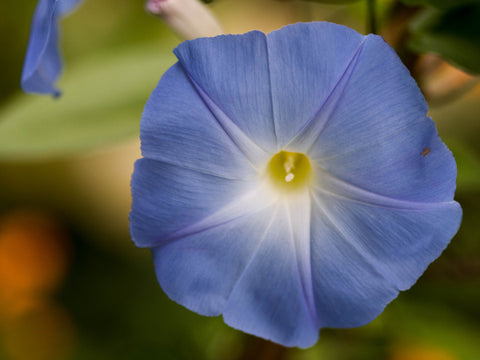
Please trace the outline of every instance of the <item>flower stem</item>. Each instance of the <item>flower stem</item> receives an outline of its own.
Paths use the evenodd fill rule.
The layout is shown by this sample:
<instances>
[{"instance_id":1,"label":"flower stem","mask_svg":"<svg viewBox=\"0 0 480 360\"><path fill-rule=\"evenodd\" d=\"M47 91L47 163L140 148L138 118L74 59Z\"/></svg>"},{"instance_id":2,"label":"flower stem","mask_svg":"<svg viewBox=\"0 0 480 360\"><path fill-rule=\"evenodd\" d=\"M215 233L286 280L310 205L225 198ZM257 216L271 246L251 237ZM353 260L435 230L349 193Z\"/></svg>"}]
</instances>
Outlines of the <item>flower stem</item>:
<instances>
[{"instance_id":1,"label":"flower stem","mask_svg":"<svg viewBox=\"0 0 480 360\"><path fill-rule=\"evenodd\" d=\"M376 1L374 0L367 0L367 27L368 33L377 34L376 10Z\"/></svg>"}]
</instances>

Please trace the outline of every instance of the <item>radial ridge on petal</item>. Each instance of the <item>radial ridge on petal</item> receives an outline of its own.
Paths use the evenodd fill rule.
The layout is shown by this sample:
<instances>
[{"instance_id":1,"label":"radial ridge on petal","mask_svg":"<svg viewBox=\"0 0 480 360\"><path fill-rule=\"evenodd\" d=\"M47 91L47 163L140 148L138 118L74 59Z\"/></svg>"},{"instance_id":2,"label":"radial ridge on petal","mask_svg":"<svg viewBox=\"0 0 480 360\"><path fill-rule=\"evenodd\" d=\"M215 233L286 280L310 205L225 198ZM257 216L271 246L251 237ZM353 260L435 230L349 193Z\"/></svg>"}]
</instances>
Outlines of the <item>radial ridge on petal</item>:
<instances>
[{"instance_id":1,"label":"radial ridge on petal","mask_svg":"<svg viewBox=\"0 0 480 360\"><path fill-rule=\"evenodd\" d=\"M223 313L224 321L233 327L264 338L289 346L309 347L318 340L318 325L311 312L305 296L298 265L295 246L291 239L291 235L289 231L287 208L279 203L277 212L272 223L241 276L236 283Z\"/></svg>"},{"instance_id":2,"label":"radial ridge on petal","mask_svg":"<svg viewBox=\"0 0 480 360\"><path fill-rule=\"evenodd\" d=\"M426 117L427 107L419 88L393 50L379 36L368 36L365 41L355 69L334 111L329 115L330 119L307 154L317 162L319 166L346 182L367 190L389 197L422 202L438 202L451 200L455 191L456 169L455 162L451 153L439 138L434 122ZM425 149L430 149L426 156Z\"/></svg>"},{"instance_id":3,"label":"radial ridge on petal","mask_svg":"<svg viewBox=\"0 0 480 360\"><path fill-rule=\"evenodd\" d=\"M398 290L382 273L371 264L365 260L365 256L361 253L346 240L338 225L331 221L325 210L324 204L314 197L312 209L312 238L311 247L312 279L318 320L321 327L335 327L339 328L361 326L371 321L382 312L386 305L397 296Z\"/></svg>"},{"instance_id":4,"label":"radial ridge on petal","mask_svg":"<svg viewBox=\"0 0 480 360\"><path fill-rule=\"evenodd\" d=\"M137 246L155 246L167 241L171 235L215 213L237 199L242 197L257 185L257 180L231 180L201 173L147 158L143 158L136 161L132 181L132 210L130 214L130 229L133 239Z\"/></svg>"},{"instance_id":5,"label":"radial ridge on petal","mask_svg":"<svg viewBox=\"0 0 480 360\"><path fill-rule=\"evenodd\" d=\"M253 141L233 122L209 96L195 81L194 79L190 78L200 96L207 106L226 134L237 147L252 164L264 163L267 158L268 160L268 153Z\"/></svg>"},{"instance_id":6,"label":"radial ridge on petal","mask_svg":"<svg viewBox=\"0 0 480 360\"><path fill-rule=\"evenodd\" d=\"M334 112L343 94L344 90L348 85L350 79L354 71L362 49L365 40L362 40L349 61L344 71L336 82L324 101L319 107L318 111L310 118L293 138L289 142L286 146L299 152L308 153L310 149L317 140L330 119L331 114Z\"/></svg>"},{"instance_id":7,"label":"radial ridge on petal","mask_svg":"<svg viewBox=\"0 0 480 360\"><path fill-rule=\"evenodd\" d=\"M430 263L440 255L458 229L462 214L460 206L455 202L433 204L429 207L425 205L414 209L410 208L386 208L381 205L360 202L328 193L317 191L313 196L317 204L327 216L341 231L344 237L344 241L357 251L365 261L371 265L397 289L406 290L412 285L425 270Z\"/></svg>"},{"instance_id":8,"label":"radial ridge on petal","mask_svg":"<svg viewBox=\"0 0 480 360\"><path fill-rule=\"evenodd\" d=\"M310 231L311 227L311 197L309 191L306 191L299 196L293 197L283 201L288 221L288 229L290 236L290 240L295 250L295 254L297 263L298 271L306 304L310 310L313 321L317 323L317 317L313 292L313 286L312 282L310 249L311 235Z\"/></svg>"},{"instance_id":9,"label":"radial ridge on petal","mask_svg":"<svg viewBox=\"0 0 480 360\"><path fill-rule=\"evenodd\" d=\"M197 91L184 71L181 65L177 63L163 75L157 87L152 93L145 107L140 124L141 148L144 157L169 163L182 167L231 179L250 178L257 176L256 164L252 164L227 135L205 103L199 96Z\"/></svg>"},{"instance_id":10,"label":"radial ridge on petal","mask_svg":"<svg viewBox=\"0 0 480 360\"><path fill-rule=\"evenodd\" d=\"M330 23L317 23L311 24L299 23L274 31L267 35L268 56L272 103L279 148L285 147L306 124L314 118L346 71L359 49L365 37L344 26Z\"/></svg>"},{"instance_id":11,"label":"radial ridge on petal","mask_svg":"<svg viewBox=\"0 0 480 360\"><path fill-rule=\"evenodd\" d=\"M337 142L338 155L316 160L316 164L346 184L387 197L401 199L405 201L420 202L440 202L451 201L455 190L456 172L456 165L451 153L439 138L433 120L426 118L421 118L414 123L409 123L408 132L404 129L396 132L385 130L390 135L385 137L380 136L383 130L377 131L378 140L372 139L369 146L358 145L357 149L346 151ZM333 139L327 139L321 146L327 149ZM429 155L424 155L424 149L429 149ZM330 137L327 128L325 137ZM356 139L352 136L353 142L357 143Z\"/></svg>"},{"instance_id":12,"label":"radial ridge on petal","mask_svg":"<svg viewBox=\"0 0 480 360\"><path fill-rule=\"evenodd\" d=\"M275 151L277 148L275 135L270 92L270 84L267 57L267 47L264 33L253 31L243 35L223 35L212 38L202 38L192 41L187 41L179 45L174 52L185 71L210 101L249 138L259 147L266 151Z\"/></svg>"},{"instance_id":13,"label":"radial ridge on petal","mask_svg":"<svg viewBox=\"0 0 480 360\"><path fill-rule=\"evenodd\" d=\"M163 244L152 249L157 277L162 287L170 298L201 314L211 316L219 315L224 311L233 289L262 241L262 233L267 233L275 217L275 205L260 209L253 209L249 212L233 218L214 227L205 228L198 232L186 232L183 237L176 241ZM237 233L236 237L231 236L232 232Z\"/></svg>"},{"instance_id":14,"label":"radial ridge on petal","mask_svg":"<svg viewBox=\"0 0 480 360\"><path fill-rule=\"evenodd\" d=\"M409 210L422 210L440 206L448 206L457 203L453 200L434 202L430 202L406 200L381 195L361 188L357 186L342 180L322 169L317 168L317 176L319 176L321 185L317 184L313 190L326 193L339 197L369 205L380 207Z\"/></svg>"},{"instance_id":15,"label":"radial ridge on petal","mask_svg":"<svg viewBox=\"0 0 480 360\"><path fill-rule=\"evenodd\" d=\"M259 212L271 206L276 203L276 199L269 196L268 192L263 186L259 186L232 200L217 211L183 228L182 228L166 237L164 241L169 242L216 227L223 225L239 218Z\"/></svg>"}]
</instances>

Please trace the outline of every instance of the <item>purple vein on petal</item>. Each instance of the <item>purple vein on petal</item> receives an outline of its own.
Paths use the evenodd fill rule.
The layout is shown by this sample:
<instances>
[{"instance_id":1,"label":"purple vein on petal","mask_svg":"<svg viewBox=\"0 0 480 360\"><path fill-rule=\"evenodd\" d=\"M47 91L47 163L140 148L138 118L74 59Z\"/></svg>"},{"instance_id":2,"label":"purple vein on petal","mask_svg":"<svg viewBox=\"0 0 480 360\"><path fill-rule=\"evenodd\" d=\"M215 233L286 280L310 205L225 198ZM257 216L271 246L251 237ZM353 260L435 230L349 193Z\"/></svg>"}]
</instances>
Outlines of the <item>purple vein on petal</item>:
<instances>
[{"instance_id":1,"label":"purple vein on petal","mask_svg":"<svg viewBox=\"0 0 480 360\"><path fill-rule=\"evenodd\" d=\"M152 160L182 169L188 170L197 173L214 177L221 179L229 180L252 181L257 178L254 176L244 177L246 176L228 176L223 174L219 174L212 171L209 171L204 168L202 169L196 168L192 166L188 166L184 164L180 164L167 158L160 155L158 155Z\"/></svg>"},{"instance_id":2,"label":"purple vein on petal","mask_svg":"<svg viewBox=\"0 0 480 360\"><path fill-rule=\"evenodd\" d=\"M268 159L269 154L245 134L225 113L208 95L185 69L184 70L199 95L223 130L232 141L234 145L238 148L257 171L261 171L258 164L263 164Z\"/></svg>"},{"instance_id":3,"label":"purple vein on petal","mask_svg":"<svg viewBox=\"0 0 480 360\"><path fill-rule=\"evenodd\" d=\"M318 319L315 304L313 288L310 248L311 218L311 198L309 193L305 192L300 198L293 199L285 201L285 210L287 215L289 230L293 248L295 249L295 254L300 284L303 291L303 297L315 324L318 324Z\"/></svg>"},{"instance_id":4,"label":"purple vein on petal","mask_svg":"<svg viewBox=\"0 0 480 360\"><path fill-rule=\"evenodd\" d=\"M272 79L271 72L270 57L270 53L268 39L265 35L265 38L264 36L266 53L267 61L267 69L268 73L269 85L270 93L269 91L271 108L274 136L275 140L275 144L277 148L277 151L281 149L278 148L277 127L277 119L275 115L273 95Z\"/></svg>"},{"instance_id":5,"label":"purple vein on petal","mask_svg":"<svg viewBox=\"0 0 480 360\"><path fill-rule=\"evenodd\" d=\"M231 288L226 304L224 308L228 308L228 304L230 303L231 297L237 287L241 282L242 279L247 272L249 268L256 256L262 244L266 238L270 229L272 226L277 216L279 210L279 206L277 206L273 209L271 218L266 227L264 232L260 238L256 247L252 253L240 276L236 280L234 284Z\"/></svg>"},{"instance_id":6,"label":"purple vein on petal","mask_svg":"<svg viewBox=\"0 0 480 360\"><path fill-rule=\"evenodd\" d=\"M162 240L162 245L168 243L184 238L190 235L196 234L219 226L230 222L241 217L253 214L259 212L272 205L276 200L266 195L266 191L261 186L253 190L249 191L243 196L237 198L217 211L197 221L166 236L163 242Z\"/></svg>"},{"instance_id":7,"label":"purple vein on petal","mask_svg":"<svg viewBox=\"0 0 480 360\"><path fill-rule=\"evenodd\" d=\"M324 214L324 218L330 222L340 236L350 247L356 253L366 262L370 268L382 278L386 280L390 284L399 292L399 289L394 280L388 277L378 269L381 268L376 259L361 249L356 239L352 239L349 235L342 231L342 226L335 221L334 217L328 210L328 206L318 197L319 196L312 191L312 197L318 206L318 209Z\"/></svg>"},{"instance_id":8,"label":"purple vein on petal","mask_svg":"<svg viewBox=\"0 0 480 360\"><path fill-rule=\"evenodd\" d=\"M405 131L410 130L415 126L421 124L425 119L421 117L418 121L412 122L405 126L397 128L392 127L392 131L385 135L380 137L374 138L374 141L362 143L362 145L356 148L349 150L337 153L333 155L327 156L310 156L311 159L315 161L320 162L334 159L340 156L343 156L351 153L356 152L374 145L374 144L383 143L392 137L397 136L401 133Z\"/></svg>"},{"instance_id":9,"label":"purple vein on petal","mask_svg":"<svg viewBox=\"0 0 480 360\"><path fill-rule=\"evenodd\" d=\"M455 201L439 202L421 202L397 199L372 192L361 188L355 185L348 183L328 172L318 167L316 170L321 180L314 187L315 191L319 191L331 195L351 201L359 202L366 205L393 209L419 211L431 209L441 206L448 206L456 203Z\"/></svg>"},{"instance_id":10,"label":"purple vein on petal","mask_svg":"<svg viewBox=\"0 0 480 360\"><path fill-rule=\"evenodd\" d=\"M285 147L287 148L292 147L297 151L307 153L308 151L313 145L327 124L331 114L335 111L337 105L345 89L354 70L361 53L361 50L367 38L365 37L354 52L346 68L333 87L323 103L321 104L319 109L310 120L309 119L299 131Z\"/></svg>"}]
</instances>

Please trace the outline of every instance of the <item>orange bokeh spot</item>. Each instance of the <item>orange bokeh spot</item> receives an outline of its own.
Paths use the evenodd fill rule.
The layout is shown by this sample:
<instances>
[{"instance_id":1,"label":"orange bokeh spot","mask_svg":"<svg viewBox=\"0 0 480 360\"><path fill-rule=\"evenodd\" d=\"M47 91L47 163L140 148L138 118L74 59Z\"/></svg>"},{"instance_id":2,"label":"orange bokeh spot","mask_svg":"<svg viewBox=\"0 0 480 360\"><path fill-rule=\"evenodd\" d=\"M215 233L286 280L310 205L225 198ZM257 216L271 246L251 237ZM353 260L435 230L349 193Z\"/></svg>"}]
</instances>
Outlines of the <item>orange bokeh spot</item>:
<instances>
[{"instance_id":1,"label":"orange bokeh spot","mask_svg":"<svg viewBox=\"0 0 480 360\"><path fill-rule=\"evenodd\" d=\"M45 295L56 289L63 279L67 268L69 250L67 245L65 233L53 219L43 214L32 211L17 211L0 218L0 302L3 308L3 312L8 309L14 311L30 303L32 298Z\"/></svg>"},{"instance_id":2,"label":"orange bokeh spot","mask_svg":"<svg viewBox=\"0 0 480 360\"><path fill-rule=\"evenodd\" d=\"M409 346L407 347L399 348L394 351L393 355L389 360L458 360L460 359L447 350L438 347L428 346Z\"/></svg>"}]
</instances>

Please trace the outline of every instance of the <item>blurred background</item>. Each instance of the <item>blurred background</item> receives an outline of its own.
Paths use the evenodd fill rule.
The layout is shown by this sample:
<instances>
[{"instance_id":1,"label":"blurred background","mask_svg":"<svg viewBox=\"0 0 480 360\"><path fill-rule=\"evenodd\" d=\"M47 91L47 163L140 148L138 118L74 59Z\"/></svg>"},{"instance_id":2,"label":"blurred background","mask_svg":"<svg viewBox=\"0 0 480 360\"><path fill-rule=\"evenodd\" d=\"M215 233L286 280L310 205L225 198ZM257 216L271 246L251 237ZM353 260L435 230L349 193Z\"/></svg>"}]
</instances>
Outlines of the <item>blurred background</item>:
<instances>
[{"instance_id":1,"label":"blurred background","mask_svg":"<svg viewBox=\"0 0 480 360\"><path fill-rule=\"evenodd\" d=\"M181 40L161 21L145 13L143 0L87 0L60 24L65 70L59 83L64 95L58 99L21 93L19 84L30 24L37 0L0 1L0 237L0 360L181 359L385 360L480 360L480 238L478 223L480 216L480 86L476 74L480 73L480 6L477 0L438 1L434 8L429 0L377 1L377 30L394 47L417 80L430 104L430 114L437 124L440 135L454 153L458 167L457 199L464 209L464 219L459 232L439 259L435 261L412 289L400 295L374 322L361 328L344 330L322 329L318 344L307 350L287 349L231 329L219 318L202 317L169 300L156 282L149 250L135 248L129 237L130 178L135 160L140 157L138 136L140 116L145 102L164 71L175 62L172 50ZM213 0L209 5L228 33L241 33L255 28L267 32L297 21L325 20L347 25L362 33L368 33L366 1Z\"/></svg>"}]
</instances>

